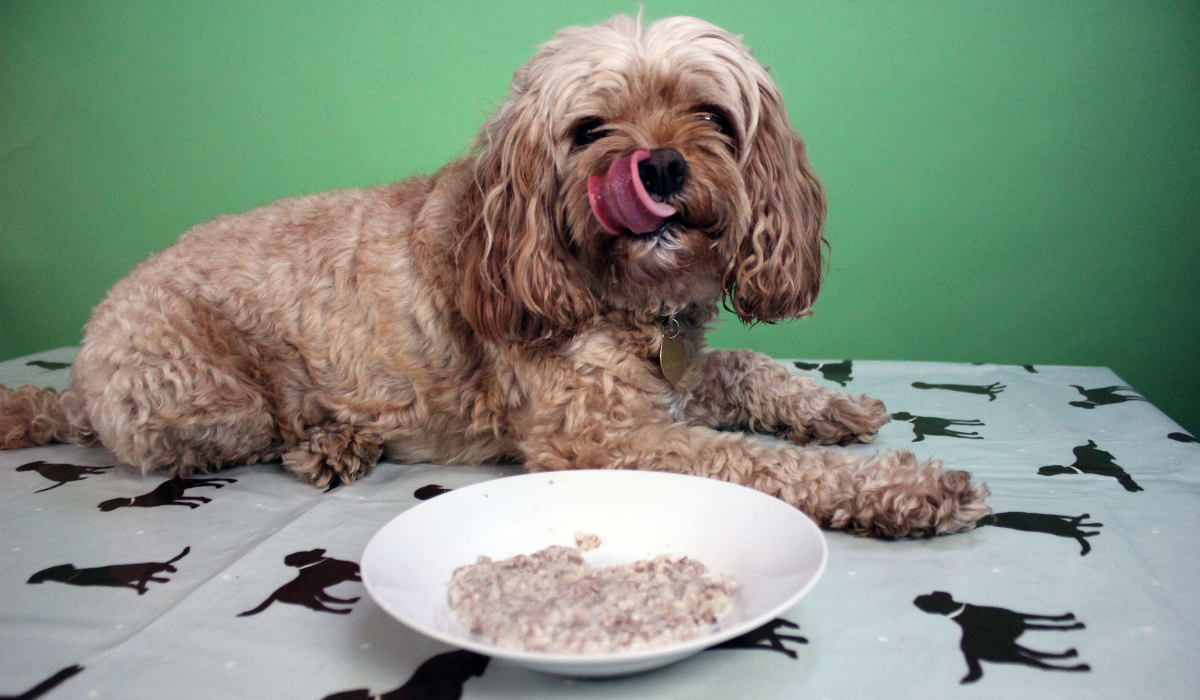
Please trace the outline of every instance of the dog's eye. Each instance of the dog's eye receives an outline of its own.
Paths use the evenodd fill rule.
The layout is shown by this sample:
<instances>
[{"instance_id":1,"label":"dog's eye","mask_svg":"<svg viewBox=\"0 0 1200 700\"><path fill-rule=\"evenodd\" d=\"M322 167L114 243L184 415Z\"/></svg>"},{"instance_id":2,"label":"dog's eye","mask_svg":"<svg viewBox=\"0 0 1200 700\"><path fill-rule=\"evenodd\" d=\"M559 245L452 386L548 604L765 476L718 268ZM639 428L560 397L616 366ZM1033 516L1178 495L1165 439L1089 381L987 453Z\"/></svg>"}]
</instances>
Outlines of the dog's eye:
<instances>
[{"instance_id":1,"label":"dog's eye","mask_svg":"<svg viewBox=\"0 0 1200 700\"><path fill-rule=\"evenodd\" d=\"M604 124L603 120L594 117L583 120L575 127L574 134L574 146L578 148L584 147L589 145L601 138L606 136L612 131L603 128Z\"/></svg>"},{"instance_id":2,"label":"dog's eye","mask_svg":"<svg viewBox=\"0 0 1200 700\"><path fill-rule=\"evenodd\" d=\"M736 134L733 128L730 120L724 112L718 108L714 107L705 107L695 114L695 119L708 122L721 133L733 141L736 141Z\"/></svg>"}]
</instances>

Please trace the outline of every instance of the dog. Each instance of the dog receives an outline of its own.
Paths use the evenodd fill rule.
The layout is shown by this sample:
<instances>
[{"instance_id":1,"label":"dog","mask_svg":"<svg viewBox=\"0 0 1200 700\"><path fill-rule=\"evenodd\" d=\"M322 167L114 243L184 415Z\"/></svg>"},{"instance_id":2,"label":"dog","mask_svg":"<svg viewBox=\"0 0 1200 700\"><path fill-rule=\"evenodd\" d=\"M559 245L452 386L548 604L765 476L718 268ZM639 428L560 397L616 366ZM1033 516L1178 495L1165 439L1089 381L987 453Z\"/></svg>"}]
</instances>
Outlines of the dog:
<instances>
[{"instance_id":1,"label":"dog","mask_svg":"<svg viewBox=\"0 0 1200 700\"><path fill-rule=\"evenodd\" d=\"M965 439L985 439L976 431L960 431L951 429L951 426L984 426L984 423L976 419L953 419L925 416L919 416L906 412L898 412L890 415L894 420L912 423L915 436L913 442L923 441L926 436L941 436Z\"/></svg>"},{"instance_id":2,"label":"dog","mask_svg":"<svg viewBox=\"0 0 1200 700\"><path fill-rule=\"evenodd\" d=\"M911 386L915 388L925 390L936 389L940 389L972 394L985 395L989 396L989 401L994 401L999 393L1002 393L1006 386L998 382L988 385L933 384L922 382L913 382Z\"/></svg>"},{"instance_id":3,"label":"dog","mask_svg":"<svg viewBox=\"0 0 1200 700\"><path fill-rule=\"evenodd\" d=\"M358 601L359 597L341 599L328 594L325 589L344 582L361 582L358 564L325 556L325 549L319 548L313 550L294 552L284 557L285 565L296 568L300 571L295 578L277 589L254 609L239 613L239 617L252 616L262 612L276 602L280 602L304 606L313 610L345 615L352 612L352 608L333 608L325 605L326 602L350 605Z\"/></svg>"},{"instance_id":4,"label":"dog","mask_svg":"<svg viewBox=\"0 0 1200 700\"><path fill-rule=\"evenodd\" d=\"M1131 387L1117 385L1090 389L1077 385L1070 385L1086 398L1082 401L1070 401L1069 405L1090 410L1100 406L1118 404L1131 401L1147 401L1142 396L1132 395L1117 393L1121 391L1134 391Z\"/></svg>"},{"instance_id":5,"label":"dog","mask_svg":"<svg viewBox=\"0 0 1200 700\"><path fill-rule=\"evenodd\" d=\"M1096 530L1086 530L1082 528L1099 528L1104 526L1100 522L1083 522L1091 516L1087 513L1077 516L1022 512L1003 512L990 515L978 520L977 527L991 526L1027 532L1036 532L1075 539L1081 546L1080 556L1086 556L1092 549L1086 538L1101 534Z\"/></svg>"},{"instance_id":6,"label":"dog","mask_svg":"<svg viewBox=\"0 0 1200 700\"><path fill-rule=\"evenodd\" d=\"M799 629L799 625L783 618L777 618L749 632L709 648L710 650L717 649L762 649L779 652L794 660L798 658L798 652L786 646L788 642L799 644L808 644L808 639L800 635L784 634L780 630L790 631Z\"/></svg>"},{"instance_id":7,"label":"dog","mask_svg":"<svg viewBox=\"0 0 1200 700\"><path fill-rule=\"evenodd\" d=\"M1042 652L1019 645L1015 641L1027 630L1043 630L1066 631L1086 628L1072 613L1055 616L1027 614L996 607L981 606L955 601L948 592L935 591L930 594L918 596L913 605L928 613L946 615L955 621L962 629L960 647L968 666L968 674L961 679L960 684L974 683L983 676L981 660L1002 663L1019 663L1047 670L1072 671L1091 671L1087 663L1070 666L1057 666L1046 663L1041 659L1062 659L1078 657L1077 649L1072 648L1060 653ZM1072 622L1067 625L1031 624L1032 619L1054 622Z\"/></svg>"},{"instance_id":8,"label":"dog","mask_svg":"<svg viewBox=\"0 0 1200 700\"><path fill-rule=\"evenodd\" d=\"M832 391L755 351L705 350L703 339L721 304L744 323L770 323L809 315L823 274L825 196L774 82L738 37L699 19L675 16L650 24L621 15L598 26L563 29L516 72L506 101L483 126L473 151L431 175L391 185L295 198L199 225L116 284L88 321L69 389L60 394L24 386L0 398L0 439L8 449L55 441L102 443L124 464L175 475L276 459L299 478L321 487L336 477L349 486L383 457L400 463L521 463L531 472L564 469L650 469L711 477L757 488L803 510L823 526L889 537L961 532L988 513L986 486L903 451L866 456L800 445L869 442L890 416L881 401Z\"/></svg>"},{"instance_id":9,"label":"dog","mask_svg":"<svg viewBox=\"0 0 1200 700\"><path fill-rule=\"evenodd\" d=\"M853 361L848 359L838 363L808 363L801 361L795 361L794 364L798 369L809 371L819 371L825 380L835 382L844 387L852 380L852 375Z\"/></svg>"},{"instance_id":10,"label":"dog","mask_svg":"<svg viewBox=\"0 0 1200 700\"><path fill-rule=\"evenodd\" d=\"M406 682L397 688L375 695L365 688L339 692L325 696L322 700L401 700L419 698L429 700L458 700L462 697L465 683L473 678L482 676L490 661L489 657L463 649L439 654L423 662Z\"/></svg>"},{"instance_id":11,"label":"dog","mask_svg":"<svg viewBox=\"0 0 1200 700\"><path fill-rule=\"evenodd\" d=\"M1116 463L1112 454L1099 448L1096 442L1089 439L1087 444L1074 447L1073 452L1076 459L1072 465L1050 465L1039 467L1038 474L1045 476L1053 476L1065 474L1090 474L1115 478L1127 492L1139 492L1144 490L1122 466Z\"/></svg>"},{"instance_id":12,"label":"dog","mask_svg":"<svg viewBox=\"0 0 1200 700\"><path fill-rule=\"evenodd\" d=\"M70 482L86 480L88 475L102 474L112 467L108 466L99 467L57 463L48 463L41 460L17 466L15 471L19 472L34 471L46 479L57 482L52 486L37 490L35 493L39 493L54 489Z\"/></svg>"},{"instance_id":13,"label":"dog","mask_svg":"<svg viewBox=\"0 0 1200 700\"><path fill-rule=\"evenodd\" d=\"M186 506L193 510L213 499L207 497L186 495L186 490L201 487L223 488L227 484L236 483L236 479L224 478L185 478L175 477L160 484L150 492L133 497L119 497L101 502L97 507L103 512L111 512L120 508L131 507L139 507L143 508L176 505Z\"/></svg>"},{"instance_id":14,"label":"dog","mask_svg":"<svg viewBox=\"0 0 1200 700\"><path fill-rule=\"evenodd\" d=\"M50 567L35 573L27 580L27 584L40 584L46 581L54 581L77 586L125 587L137 590L139 596L147 593L149 582L166 583L171 580L157 574L178 572L173 564L187 555L190 551L190 547L185 547L180 554L165 562L149 562L103 566L80 569L69 563Z\"/></svg>"}]
</instances>

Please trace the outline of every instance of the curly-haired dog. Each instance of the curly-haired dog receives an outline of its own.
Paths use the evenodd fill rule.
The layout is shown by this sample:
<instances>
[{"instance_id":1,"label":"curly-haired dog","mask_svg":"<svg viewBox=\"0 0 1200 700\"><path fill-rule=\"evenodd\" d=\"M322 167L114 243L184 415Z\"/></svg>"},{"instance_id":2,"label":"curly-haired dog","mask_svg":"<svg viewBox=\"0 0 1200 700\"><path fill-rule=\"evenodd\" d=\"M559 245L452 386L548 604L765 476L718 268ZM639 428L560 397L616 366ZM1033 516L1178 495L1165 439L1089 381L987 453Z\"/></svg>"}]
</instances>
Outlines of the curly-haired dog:
<instances>
[{"instance_id":1,"label":"curly-haired dog","mask_svg":"<svg viewBox=\"0 0 1200 700\"><path fill-rule=\"evenodd\" d=\"M282 457L285 468L316 485L359 479L382 455L394 461L469 464L520 461L527 469L639 468L696 474L744 484L785 499L826 526L888 536L962 531L987 513L985 486L902 451L867 457L787 444L868 442L890 417L880 401L831 391L753 351L704 351L702 339L722 302L745 323L804 317L816 298L822 275L824 196L772 79L737 37L704 21L679 17L646 24L620 15L597 27L564 29L516 72L508 98L482 129L473 153L434 174L392 185L291 199L194 227L174 246L142 263L112 289L88 322L69 390L60 395L24 388L4 396L0 437L9 448L56 440L99 440L123 463L177 474ZM782 441L720 429L775 433Z\"/></svg>"}]
</instances>

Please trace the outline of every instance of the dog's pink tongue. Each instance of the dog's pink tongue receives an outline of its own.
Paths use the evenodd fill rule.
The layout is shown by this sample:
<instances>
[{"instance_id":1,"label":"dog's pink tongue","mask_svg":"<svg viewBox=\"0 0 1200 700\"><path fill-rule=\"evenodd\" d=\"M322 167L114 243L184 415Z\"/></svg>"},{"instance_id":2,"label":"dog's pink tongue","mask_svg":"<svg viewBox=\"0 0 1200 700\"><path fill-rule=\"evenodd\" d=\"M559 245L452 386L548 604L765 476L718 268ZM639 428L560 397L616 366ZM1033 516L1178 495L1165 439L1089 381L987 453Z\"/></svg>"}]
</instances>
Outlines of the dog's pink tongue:
<instances>
[{"instance_id":1,"label":"dog's pink tongue","mask_svg":"<svg viewBox=\"0 0 1200 700\"><path fill-rule=\"evenodd\" d=\"M589 201L596 218L606 230L614 235L618 235L625 229L638 234L652 232L659 228L665 219L676 212L675 207L653 200L648 194L638 172L638 164L650 156L649 150L641 148L611 164L606 176L592 176L588 182Z\"/></svg>"}]
</instances>

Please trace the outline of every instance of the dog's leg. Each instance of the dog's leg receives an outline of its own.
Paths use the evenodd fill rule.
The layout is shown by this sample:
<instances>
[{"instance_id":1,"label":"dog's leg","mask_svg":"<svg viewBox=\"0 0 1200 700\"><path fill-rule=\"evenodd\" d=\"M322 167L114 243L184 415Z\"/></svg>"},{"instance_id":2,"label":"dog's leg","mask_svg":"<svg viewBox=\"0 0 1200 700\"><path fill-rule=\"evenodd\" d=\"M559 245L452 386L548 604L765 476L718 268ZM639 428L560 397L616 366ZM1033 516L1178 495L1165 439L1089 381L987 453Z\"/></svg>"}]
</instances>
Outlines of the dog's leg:
<instances>
[{"instance_id":1,"label":"dog's leg","mask_svg":"<svg viewBox=\"0 0 1200 700\"><path fill-rule=\"evenodd\" d=\"M339 598L329 594L323 590L321 590L316 593L317 598L322 601L332 603L351 604L360 600L360 597L356 597L345 599Z\"/></svg>"},{"instance_id":2,"label":"dog's leg","mask_svg":"<svg viewBox=\"0 0 1200 700\"><path fill-rule=\"evenodd\" d=\"M1044 615L1021 613L1016 613L1023 620L1038 620L1061 621L1074 621L1076 616L1072 613L1068 613L1060 615Z\"/></svg>"},{"instance_id":3,"label":"dog's leg","mask_svg":"<svg viewBox=\"0 0 1200 700\"><path fill-rule=\"evenodd\" d=\"M1059 666L1050 664L1029 656L1020 655L1018 663L1046 670L1075 671L1087 672L1091 670L1090 665L1083 663L1072 666Z\"/></svg>"},{"instance_id":4,"label":"dog's leg","mask_svg":"<svg viewBox=\"0 0 1200 700\"><path fill-rule=\"evenodd\" d=\"M615 394L598 387L584 395L559 396L555 406L532 407L522 431L526 437L520 444L526 467L532 471L579 468L614 468L660 470L715 478L759 489L801 509L821 525L860 534L892 537L933 535L971 529L978 519L988 514L986 486L973 484L965 471L943 471L937 462L920 463L910 452L893 452L865 457L820 448L802 449L778 440L658 420L622 404Z\"/></svg>"},{"instance_id":5,"label":"dog's leg","mask_svg":"<svg viewBox=\"0 0 1200 700\"><path fill-rule=\"evenodd\" d=\"M382 454L382 439L378 436L356 431L351 425L334 425L316 428L310 431L308 438L282 456L284 467L301 478L319 487L326 485L336 476L342 484L348 485L367 474Z\"/></svg>"},{"instance_id":6,"label":"dog's leg","mask_svg":"<svg viewBox=\"0 0 1200 700\"><path fill-rule=\"evenodd\" d=\"M699 381L688 404L687 415L690 420L711 427L731 427L778 434L798 444L804 444L814 440L822 444L843 444L872 441L880 427L891 420L881 400L828 390L809 377L791 374L779 363L762 354L746 350L709 352L699 370Z\"/></svg>"},{"instance_id":7,"label":"dog's leg","mask_svg":"<svg viewBox=\"0 0 1200 700\"><path fill-rule=\"evenodd\" d=\"M348 615L353 611L352 608L341 609L333 608L326 606L319 599L315 598L305 601L300 604L315 611L322 611L342 615Z\"/></svg>"},{"instance_id":8,"label":"dog's leg","mask_svg":"<svg viewBox=\"0 0 1200 700\"><path fill-rule=\"evenodd\" d=\"M94 432L119 461L141 468L144 473L161 467L171 476L187 476L193 471L273 459L283 450L262 354L226 319L212 309L172 291L169 286L128 279L118 284L89 320L84 343L72 371L73 390L82 398Z\"/></svg>"},{"instance_id":9,"label":"dog's leg","mask_svg":"<svg viewBox=\"0 0 1200 700\"><path fill-rule=\"evenodd\" d=\"M1029 658L1044 659L1059 659L1074 658L1078 656L1078 651L1074 648L1070 648L1063 652L1058 653L1050 652L1044 652L1028 648L1014 643L1015 647L1021 655Z\"/></svg>"},{"instance_id":10,"label":"dog's leg","mask_svg":"<svg viewBox=\"0 0 1200 700\"><path fill-rule=\"evenodd\" d=\"M1073 624L1060 626L1047 624L1026 624L1025 629L1036 630L1067 631L1077 629L1084 629L1087 627L1081 622L1074 622Z\"/></svg>"},{"instance_id":11,"label":"dog's leg","mask_svg":"<svg viewBox=\"0 0 1200 700\"><path fill-rule=\"evenodd\" d=\"M968 674L960 680L960 684L972 683L983 677L983 670L978 658L964 653L965 659L968 666Z\"/></svg>"}]
</instances>

